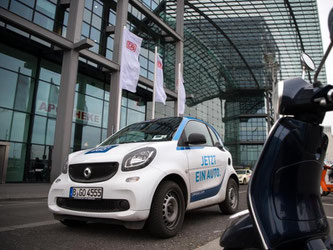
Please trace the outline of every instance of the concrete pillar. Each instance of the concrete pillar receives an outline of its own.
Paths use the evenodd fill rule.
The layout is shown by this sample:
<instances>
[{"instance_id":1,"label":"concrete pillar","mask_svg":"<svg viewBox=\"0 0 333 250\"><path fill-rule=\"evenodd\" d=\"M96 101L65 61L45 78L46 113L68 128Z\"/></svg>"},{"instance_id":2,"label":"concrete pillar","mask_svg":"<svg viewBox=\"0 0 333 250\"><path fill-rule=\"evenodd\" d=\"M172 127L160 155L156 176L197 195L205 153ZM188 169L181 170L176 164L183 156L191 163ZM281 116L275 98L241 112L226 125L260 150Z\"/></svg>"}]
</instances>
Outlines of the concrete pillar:
<instances>
[{"instance_id":1,"label":"concrete pillar","mask_svg":"<svg viewBox=\"0 0 333 250\"><path fill-rule=\"evenodd\" d=\"M183 40L181 41L176 42L175 65L175 89L178 94L178 84L179 68L178 66L180 62L181 66L181 70L183 73L183 48L184 44ZM184 37L184 0L177 0L176 22L176 31L183 39ZM178 116L179 112L178 111L178 100L175 104L175 116Z\"/></svg>"},{"instance_id":2,"label":"concrete pillar","mask_svg":"<svg viewBox=\"0 0 333 250\"><path fill-rule=\"evenodd\" d=\"M61 82L58 100L56 124L55 130L54 149L52 153L51 183L53 182L61 172L62 167L65 163L70 152L70 147L72 126L73 112L75 93L75 88L77 77L79 52L73 49L64 51L63 56L61 75ZM69 16L66 38L72 42L75 43L79 42L81 37L81 30L84 8L84 1L70 1Z\"/></svg>"},{"instance_id":3,"label":"concrete pillar","mask_svg":"<svg viewBox=\"0 0 333 250\"><path fill-rule=\"evenodd\" d=\"M119 130L120 124L121 103L122 93L122 89L120 89L120 72L118 71L111 74L110 91L109 109L108 118L108 124L107 135L109 136L115 132ZM117 0L116 20L115 33L114 38L113 61L120 65L121 61L121 46L123 30L124 26L126 25L128 13L128 0Z\"/></svg>"}]
</instances>

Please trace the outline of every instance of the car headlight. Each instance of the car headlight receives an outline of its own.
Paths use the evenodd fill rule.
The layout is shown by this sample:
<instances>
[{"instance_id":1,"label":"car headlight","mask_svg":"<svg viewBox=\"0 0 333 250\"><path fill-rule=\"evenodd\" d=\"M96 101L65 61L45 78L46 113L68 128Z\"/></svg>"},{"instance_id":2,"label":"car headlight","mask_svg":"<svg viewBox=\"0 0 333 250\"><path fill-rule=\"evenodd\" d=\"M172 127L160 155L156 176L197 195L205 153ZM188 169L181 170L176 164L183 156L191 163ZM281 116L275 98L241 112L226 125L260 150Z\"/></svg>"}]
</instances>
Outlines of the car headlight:
<instances>
[{"instance_id":1,"label":"car headlight","mask_svg":"<svg viewBox=\"0 0 333 250\"><path fill-rule=\"evenodd\" d=\"M122 165L122 171L130 171L140 169L145 167L150 164L156 155L156 149L151 147L146 147L134 151L126 155L123 160Z\"/></svg>"},{"instance_id":2,"label":"car headlight","mask_svg":"<svg viewBox=\"0 0 333 250\"><path fill-rule=\"evenodd\" d=\"M67 173L68 169L68 161L63 165L62 169L62 173L65 174Z\"/></svg>"}]
</instances>

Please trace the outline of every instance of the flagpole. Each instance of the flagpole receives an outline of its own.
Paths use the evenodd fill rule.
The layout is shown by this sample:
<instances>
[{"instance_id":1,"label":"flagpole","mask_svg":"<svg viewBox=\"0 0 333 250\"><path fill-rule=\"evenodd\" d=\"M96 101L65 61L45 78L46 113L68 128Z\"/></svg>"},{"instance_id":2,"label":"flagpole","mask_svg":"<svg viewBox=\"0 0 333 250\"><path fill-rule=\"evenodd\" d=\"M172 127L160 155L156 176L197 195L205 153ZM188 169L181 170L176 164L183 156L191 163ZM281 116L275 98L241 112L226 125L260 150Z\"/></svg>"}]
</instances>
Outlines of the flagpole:
<instances>
[{"instance_id":1,"label":"flagpole","mask_svg":"<svg viewBox=\"0 0 333 250\"><path fill-rule=\"evenodd\" d=\"M179 63L178 66L178 74L177 79L178 77L177 82L178 82L177 85L177 89L178 87L177 92L177 117L179 117L179 109L180 91L179 92L180 88L180 84L181 68L181 63Z\"/></svg>"},{"instance_id":2,"label":"flagpole","mask_svg":"<svg viewBox=\"0 0 333 250\"><path fill-rule=\"evenodd\" d=\"M120 80L119 82L118 91L117 96L118 94L117 103L117 109L115 110L116 112L116 122L115 127L112 127L112 134L116 132L120 129L121 110L122 92L122 88ZM125 26L124 24L123 29L120 42L121 46L120 47L121 53L123 53L123 48L124 30L126 30L126 24ZM120 64L121 66L121 59L122 55L120 55L119 65Z\"/></svg>"},{"instance_id":3,"label":"flagpole","mask_svg":"<svg viewBox=\"0 0 333 250\"><path fill-rule=\"evenodd\" d=\"M153 90L152 107L152 112L151 119L154 119L155 115L155 104L156 88L157 72L157 46L155 46L155 51L154 72Z\"/></svg>"}]
</instances>

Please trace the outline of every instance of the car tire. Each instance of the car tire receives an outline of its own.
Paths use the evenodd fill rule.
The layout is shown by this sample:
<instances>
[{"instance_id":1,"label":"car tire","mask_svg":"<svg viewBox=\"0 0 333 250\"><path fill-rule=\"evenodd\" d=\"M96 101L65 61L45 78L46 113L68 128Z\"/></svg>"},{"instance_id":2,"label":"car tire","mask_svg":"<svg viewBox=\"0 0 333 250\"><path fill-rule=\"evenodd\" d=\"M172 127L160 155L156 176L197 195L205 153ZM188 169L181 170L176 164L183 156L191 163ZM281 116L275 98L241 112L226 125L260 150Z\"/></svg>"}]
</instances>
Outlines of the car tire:
<instances>
[{"instance_id":1,"label":"car tire","mask_svg":"<svg viewBox=\"0 0 333 250\"><path fill-rule=\"evenodd\" d=\"M148 229L153 236L161 238L169 238L174 236L181 230L184 218L185 210L185 202L183 193L179 186L175 182L169 181L163 181L157 189L154 196L152 203L150 214L147 222Z\"/></svg>"},{"instance_id":2,"label":"car tire","mask_svg":"<svg viewBox=\"0 0 333 250\"><path fill-rule=\"evenodd\" d=\"M63 225L70 227L78 227L82 226L86 224L86 221L75 220L65 219L60 221Z\"/></svg>"},{"instance_id":3,"label":"car tire","mask_svg":"<svg viewBox=\"0 0 333 250\"><path fill-rule=\"evenodd\" d=\"M239 197L238 186L235 180L231 178L230 178L227 185L226 196L224 201L219 204L220 209L222 213L227 214L231 214L235 213L238 209L239 201Z\"/></svg>"}]
</instances>

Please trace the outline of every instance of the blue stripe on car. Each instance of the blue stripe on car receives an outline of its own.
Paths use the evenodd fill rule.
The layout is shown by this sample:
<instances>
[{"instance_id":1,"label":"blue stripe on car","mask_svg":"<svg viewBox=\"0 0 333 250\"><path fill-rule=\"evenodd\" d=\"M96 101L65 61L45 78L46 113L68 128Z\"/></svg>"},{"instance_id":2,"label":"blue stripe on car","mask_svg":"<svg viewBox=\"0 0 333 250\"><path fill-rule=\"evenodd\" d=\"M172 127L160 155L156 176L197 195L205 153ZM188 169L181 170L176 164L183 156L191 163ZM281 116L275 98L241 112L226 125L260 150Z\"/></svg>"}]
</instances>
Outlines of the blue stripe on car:
<instances>
[{"instance_id":1,"label":"blue stripe on car","mask_svg":"<svg viewBox=\"0 0 333 250\"><path fill-rule=\"evenodd\" d=\"M175 149L180 150L185 150L198 149L202 149L205 147L201 146L195 146L191 147L187 146L179 146Z\"/></svg>"},{"instance_id":2,"label":"blue stripe on car","mask_svg":"<svg viewBox=\"0 0 333 250\"><path fill-rule=\"evenodd\" d=\"M95 148L85 153L85 154L100 153L104 153L108 151L113 148L117 147L119 145L107 145L109 146L104 146Z\"/></svg>"},{"instance_id":3,"label":"blue stripe on car","mask_svg":"<svg viewBox=\"0 0 333 250\"><path fill-rule=\"evenodd\" d=\"M201 200L207 198L215 196L220 190L223 182L224 177L224 175L220 184L214 187L204 190L199 191L192 193L191 194L190 202L193 202Z\"/></svg>"}]
</instances>

